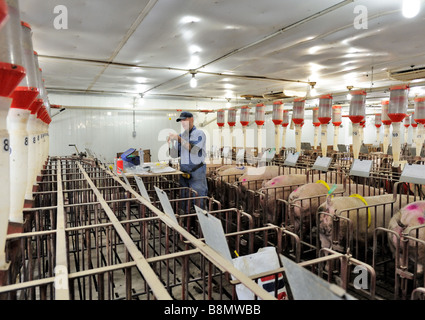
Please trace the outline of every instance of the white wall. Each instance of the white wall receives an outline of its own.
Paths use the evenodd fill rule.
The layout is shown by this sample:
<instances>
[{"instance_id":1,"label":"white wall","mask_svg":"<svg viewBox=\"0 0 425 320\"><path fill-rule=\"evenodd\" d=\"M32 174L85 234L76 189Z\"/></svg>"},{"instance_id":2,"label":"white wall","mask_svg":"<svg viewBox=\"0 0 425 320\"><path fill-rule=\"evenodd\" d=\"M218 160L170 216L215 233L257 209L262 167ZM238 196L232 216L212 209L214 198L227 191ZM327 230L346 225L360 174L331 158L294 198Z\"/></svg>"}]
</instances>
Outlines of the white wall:
<instances>
[{"instance_id":1,"label":"white wall","mask_svg":"<svg viewBox=\"0 0 425 320\"><path fill-rule=\"evenodd\" d=\"M175 121L180 112L175 110L217 109L226 107L223 102L196 102L173 100L144 99L136 104L135 121L136 136L133 138L133 98L123 97L111 97L72 95L49 95L51 103L66 106L74 106L60 113L55 109L51 110L52 122L49 129L50 137L50 155L59 156L66 156L75 152L75 148L68 144L76 144L79 151L83 151L87 148L91 149L101 161L112 162L117 152L123 152L130 148L151 149L152 161L158 161L167 159L165 138L170 131L180 132L181 128L180 124ZM206 132L208 149L220 143L220 132L216 122L216 112L210 113L194 112L196 126ZM262 141L264 147L271 148L275 147L274 126L270 114L267 114ZM305 123L302 129L302 142L309 142L313 145L314 128L312 124L312 110L305 110ZM352 144L352 133L351 121L345 116L339 132L339 144ZM247 148L257 146L257 126L254 122L254 103L250 120L253 122L247 129ZM376 131L373 118L368 116L365 131L365 143L376 143ZM242 128L239 122L239 111L234 129L234 140L238 147L243 145ZM295 147L295 131L288 126L286 137L286 147ZM328 124L328 145L333 145L333 124ZM228 142L230 132L227 123L222 131ZM411 143L413 128L409 127L408 143ZM272 105L266 107L266 111L272 111ZM383 126L380 130L381 142L383 135ZM404 141L404 127L402 127L402 141ZM280 125L280 136L283 132ZM290 109L290 104L284 109ZM201 124L212 122L205 126ZM342 110L345 115L347 110Z\"/></svg>"}]
</instances>

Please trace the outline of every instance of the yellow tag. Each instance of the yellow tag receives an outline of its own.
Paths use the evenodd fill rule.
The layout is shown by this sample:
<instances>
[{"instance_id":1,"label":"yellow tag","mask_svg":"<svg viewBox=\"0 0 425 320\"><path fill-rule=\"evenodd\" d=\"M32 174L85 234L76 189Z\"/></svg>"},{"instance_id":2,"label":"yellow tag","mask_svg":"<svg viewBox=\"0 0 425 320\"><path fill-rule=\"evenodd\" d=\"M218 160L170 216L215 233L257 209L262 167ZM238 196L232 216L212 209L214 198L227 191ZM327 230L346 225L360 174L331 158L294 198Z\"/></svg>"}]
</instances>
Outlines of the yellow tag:
<instances>
[{"instance_id":1,"label":"yellow tag","mask_svg":"<svg viewBox=\"0 0 425 320\"><path fill-rule=\"evenodd\" d=\"M329 192L330 188L329 186L325 181L321 180L317 180L319 181L316 181L316 183L320 183L324 185L325 185L325 186L328 190Z\"/></svg>"},{"instance_id":2,"label":"yellow tag","mask_svg":"<svg viewBox=\"0 0 425 320\"><path fill-rule=\"evenodd\" d=\"M350 197L354 197L360 199L366 206L368 205L366 201L361 195L357 194L354 194L350 195ZM368 208L368 227L370 227L371 221L371 217L370 208Z\"/></svg>"}]
</instances>

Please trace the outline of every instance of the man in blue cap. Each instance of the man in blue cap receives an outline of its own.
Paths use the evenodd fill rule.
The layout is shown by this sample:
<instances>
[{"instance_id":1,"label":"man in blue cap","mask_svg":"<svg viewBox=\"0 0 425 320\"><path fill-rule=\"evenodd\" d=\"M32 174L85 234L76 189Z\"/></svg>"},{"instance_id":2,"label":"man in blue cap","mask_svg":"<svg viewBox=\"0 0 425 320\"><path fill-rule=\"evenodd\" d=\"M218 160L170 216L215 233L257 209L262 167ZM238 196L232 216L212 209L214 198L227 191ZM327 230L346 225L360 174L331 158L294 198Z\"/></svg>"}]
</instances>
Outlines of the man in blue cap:
<instances>
[{"instance_id":1,"label":"man in blue cap","mask_svg":"<svg viewBox=\"0 0 425 320\"><path fill-rule=\"evenodd\" d=\"M180 157L180 170L185 173L180 178L180 183L182 187L190 187L198 193L198 196L208 196L208 189L206 177L206 166L205 162L206 150L206 138L205 133L194 126L194 119L192 113L184 111L176 121L180 122L184 131L179 136L178 134L170 133L167 141L171 141L170 152L170 156L174 158ZM200 205L202 209L204 206L204 202L202 198ZM189 193L185 192L182 197L187 197Z\"/></svg>"}]
</instances>

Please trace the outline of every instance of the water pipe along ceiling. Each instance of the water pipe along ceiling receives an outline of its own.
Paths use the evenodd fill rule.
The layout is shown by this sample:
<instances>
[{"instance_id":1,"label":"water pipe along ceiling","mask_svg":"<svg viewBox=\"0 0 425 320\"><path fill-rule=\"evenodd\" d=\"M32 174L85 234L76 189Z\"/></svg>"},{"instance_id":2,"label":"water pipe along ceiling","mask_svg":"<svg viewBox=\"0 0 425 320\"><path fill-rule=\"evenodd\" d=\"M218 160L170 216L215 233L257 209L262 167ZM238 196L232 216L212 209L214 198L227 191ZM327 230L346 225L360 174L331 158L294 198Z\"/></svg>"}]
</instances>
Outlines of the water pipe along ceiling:
<instances>
[{"instance_id":1,"label":"water pipe along ceiling","mask_svg":"<svg viewBox=\"0 0 425 320\"><path fill-rule=\"evenodd\" d=\"M403 14L403 0L354 1L328 0L260 0L123 0L119 1L105 0L20 0L21 19L30 24L33 32L34 49L38 52L46 88L49 93L65 94L70 93L96 94L141 95L148 97L196 100L209 99L245 103L246 98L270 101L287 97L329 94L340 95L343 100L349 87L368 90L368 98L389 98L389 86L409 82L412 86L411 95L424 95L425 73L425 43L422 38L425 25L425 2L419 0L420 10L416 17L406 18ZM191 87L190 81L194 74L197 81L197 88ZM400 71L406 76L396 78L394 74ZM413 70L419 71L411 76ZM316 91L312 92L312 83Z\"/></svg>"}]
</instances>

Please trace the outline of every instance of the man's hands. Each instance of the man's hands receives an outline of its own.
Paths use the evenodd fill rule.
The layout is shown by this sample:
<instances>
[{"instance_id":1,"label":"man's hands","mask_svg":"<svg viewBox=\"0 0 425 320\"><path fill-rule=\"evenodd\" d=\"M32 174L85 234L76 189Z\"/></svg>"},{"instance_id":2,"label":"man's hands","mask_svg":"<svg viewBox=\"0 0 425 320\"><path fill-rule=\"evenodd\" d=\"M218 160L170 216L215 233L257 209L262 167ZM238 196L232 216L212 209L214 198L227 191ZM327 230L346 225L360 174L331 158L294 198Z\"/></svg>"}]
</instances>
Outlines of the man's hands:
<instances>
[{"instance_id":1,"label":"man's hands","mask_svg":"<svg viewBox=\"0 0 425 320\"><path fill-rule=\"evenodd\" d=\"M175 133L170 133L168 137L167 138L167 142L173 141L176 140L178 141L179 137L179 135Z\"/></svg>"}]
</instances>

